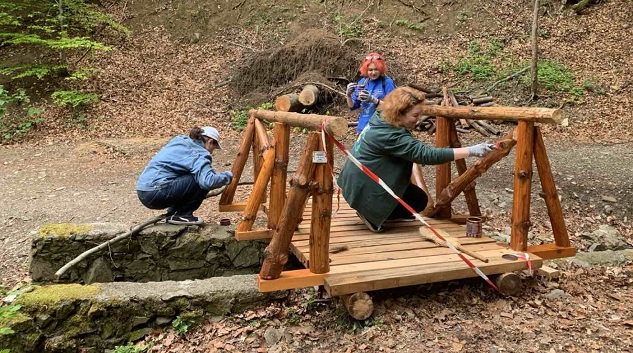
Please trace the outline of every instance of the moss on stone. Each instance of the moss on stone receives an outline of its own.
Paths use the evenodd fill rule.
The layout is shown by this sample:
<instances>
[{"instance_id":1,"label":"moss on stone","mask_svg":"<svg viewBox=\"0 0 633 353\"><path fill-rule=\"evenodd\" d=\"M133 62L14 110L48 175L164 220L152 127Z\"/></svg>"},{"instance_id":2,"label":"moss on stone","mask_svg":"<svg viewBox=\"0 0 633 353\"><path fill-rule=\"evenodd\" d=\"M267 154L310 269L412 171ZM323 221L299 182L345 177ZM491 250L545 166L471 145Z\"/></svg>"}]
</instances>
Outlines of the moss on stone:
<instances>
[{"instance_id":1,"label":"moss on stone","mask_svg":"<svg viewBox=\"0 0 633 353\"><path fill-rule=\"evenodd\" d=\"M28 293L22 294L15 303L31 307L54 304L64 300L71 300L92 298L101 292L101 289L93 285L67 284L58 284L60 285L40 286L35 286L34 290Z\"/></svg>"},{"instance_id":2,"label":"moss on stone","mask_svg":"<svg viewBox=\"0 0 633 353\"><path fill-rule=\"evenodd\" d=\"M54 235L60 237L66 237L75 234L79 234L88 232L94 229L94 226L85 224L65 223L58 223L54 224L46 224L40 227L40 236L45 237L50 235Z\"/></svg>"}]
</instances>

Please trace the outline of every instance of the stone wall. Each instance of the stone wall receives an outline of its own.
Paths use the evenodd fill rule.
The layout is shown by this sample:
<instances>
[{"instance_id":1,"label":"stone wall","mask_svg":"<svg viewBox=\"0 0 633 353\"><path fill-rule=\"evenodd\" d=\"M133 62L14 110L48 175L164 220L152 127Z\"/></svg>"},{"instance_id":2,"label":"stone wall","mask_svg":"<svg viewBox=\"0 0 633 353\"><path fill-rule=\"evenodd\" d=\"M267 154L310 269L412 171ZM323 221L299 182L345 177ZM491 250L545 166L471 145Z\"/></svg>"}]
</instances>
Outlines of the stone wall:
<instances>
[{"instance_id":1,"label":"stone wall","mask_svg":"<svg viewBox=\"0 0 633 353\"><path fill-rule=\"evenodd\" d=\"M130 282L142 282L197 279L244 274L259 273L266 241L251 241L239 242L233 237L234 226L208 225L203 227L160 224L145 229L141 233L112 245L109 249L92 255L65 273L59 281L63 282L86 283L121 281ZM125 225L111 224L66 224L47 224L32 234L32 243L30 273L32 280L36 283L46 283L55 280L54 274L57 270L83 252L129 230Z\"/></svg>"},{"instance_id":2,"label":"stone wall","mask_svg":"<svg viewBox=\"0 0 633 353\"><path fill-rule=\"evenodd\" d=\"M0 350L9 349L11 353L53 352L58 353L94 353L107 351L130 341L135 341L161 327L170 326L176 316L190 324L198 322L206 315L219 316L257 308L285 297L285 292L258 293L256 275L240 275L229 277L220 277L194 281L137 283L122 282L98 283L90 285L64 284L38 286L22 289L23 293L12 303L21 306L17 317L1 324L13 329L15 333L8 335L0 335Z\"/></svg>"}]
</instances>

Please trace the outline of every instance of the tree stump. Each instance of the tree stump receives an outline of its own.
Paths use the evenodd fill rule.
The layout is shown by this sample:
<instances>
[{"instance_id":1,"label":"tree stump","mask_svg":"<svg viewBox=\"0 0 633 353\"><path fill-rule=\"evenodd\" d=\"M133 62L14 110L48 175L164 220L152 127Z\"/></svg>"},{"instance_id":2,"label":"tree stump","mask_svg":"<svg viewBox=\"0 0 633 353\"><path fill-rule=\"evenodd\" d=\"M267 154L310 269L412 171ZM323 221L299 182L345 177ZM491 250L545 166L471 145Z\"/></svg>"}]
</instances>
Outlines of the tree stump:
<instances>
[{"instance_id":1,"label":"tree stump","mask_svg":"<svg viewBox=\"0 0 633 353\"><path fill-rule=\"evenodd\" d=\"M319 89L316 86L312 85L306 85L300 93L298 98L299 102L305 106L311 106L315 104L318 98L319 93Z\"/></svg>"},{"instance_id":2,"label":"tree stump","mask_svg":"<svg viewBox=\"0 0 633 353\"><path fill-rule=\"evenodd\" d=\"M299 100L299 94L288 94L286 95L278 96L275 101L274 105L275 111L290 112L300 112L304 107Z\"/></svg>"},{"instance_id":3,"label":"tree stump","mask_svg":"<svg viewBox=\"0 0 633 353\"><path fill-rule=\"evenodd\" d=\"M514 273L504 273L496 277L495 281L494 281L500 292L505 295L513 296L518 295L521 291L521 280L520 276Z\"/></svg>"},{"instance_id":4,"label":"tree stump","mask_svg":"<svg viewBox=\"0 0 633 353\"><path fill-rule=\"evenodd\" d=\"M373 302L371 298L367 293L363 292L359 292L349 295L344 295L340 297L345 307L348 312L354 319L359 320L364 320L368 318L372 315L374 309Z\"/></svg>"}]
</instances>

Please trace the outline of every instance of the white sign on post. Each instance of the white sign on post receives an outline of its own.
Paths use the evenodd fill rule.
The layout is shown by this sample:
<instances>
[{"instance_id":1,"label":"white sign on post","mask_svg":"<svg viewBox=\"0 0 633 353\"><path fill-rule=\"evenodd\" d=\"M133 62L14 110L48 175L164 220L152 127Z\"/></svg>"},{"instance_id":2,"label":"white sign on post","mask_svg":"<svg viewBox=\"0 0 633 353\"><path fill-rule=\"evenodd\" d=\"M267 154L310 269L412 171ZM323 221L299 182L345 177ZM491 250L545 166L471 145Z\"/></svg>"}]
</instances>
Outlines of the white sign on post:
<instances>
[{"instance_id":1,"label":"white sign on post","mask_svg":"<svg viewBox=\"0 0 633 353\"><path fill-rule=\"evenodd\" d=\"M327 159L325 151L313 151L313 157L312 162L316 164L323 164L327 163Z\"/></svg>"}]
</instances>

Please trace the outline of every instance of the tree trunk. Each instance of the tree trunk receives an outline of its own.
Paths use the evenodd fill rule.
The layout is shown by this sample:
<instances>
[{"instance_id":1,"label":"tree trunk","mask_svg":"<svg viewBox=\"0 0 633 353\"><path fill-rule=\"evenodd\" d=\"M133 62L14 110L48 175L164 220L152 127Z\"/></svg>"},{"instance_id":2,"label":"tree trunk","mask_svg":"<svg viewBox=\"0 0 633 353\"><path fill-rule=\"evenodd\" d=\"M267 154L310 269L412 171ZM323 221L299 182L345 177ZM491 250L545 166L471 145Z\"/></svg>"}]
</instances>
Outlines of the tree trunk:
<instances>
[{"instance_id":1,"label":"tree trunk","mask_svg":"<svg viewBox=\"0 0 633 353\"><path fill-rule=\"evenodd\" d=\"M299 102L305 106L311 106L315 104L318 98L319 93L319 89L316 86L312 85L306 85L300 93L298 97Z\"/></svg>"},{"instance_id":2,"label":"tree trunk","mask_svg":"<svg viewBox=\"0 0 633 353\"><path fill-rule=\"evenodd\" d=\"M278 96L275 101L274 105L275 111L290 112L300 112L304 107L299 100L299 94L288 94L286 95Z\"/></svg>"}]
</instances>

